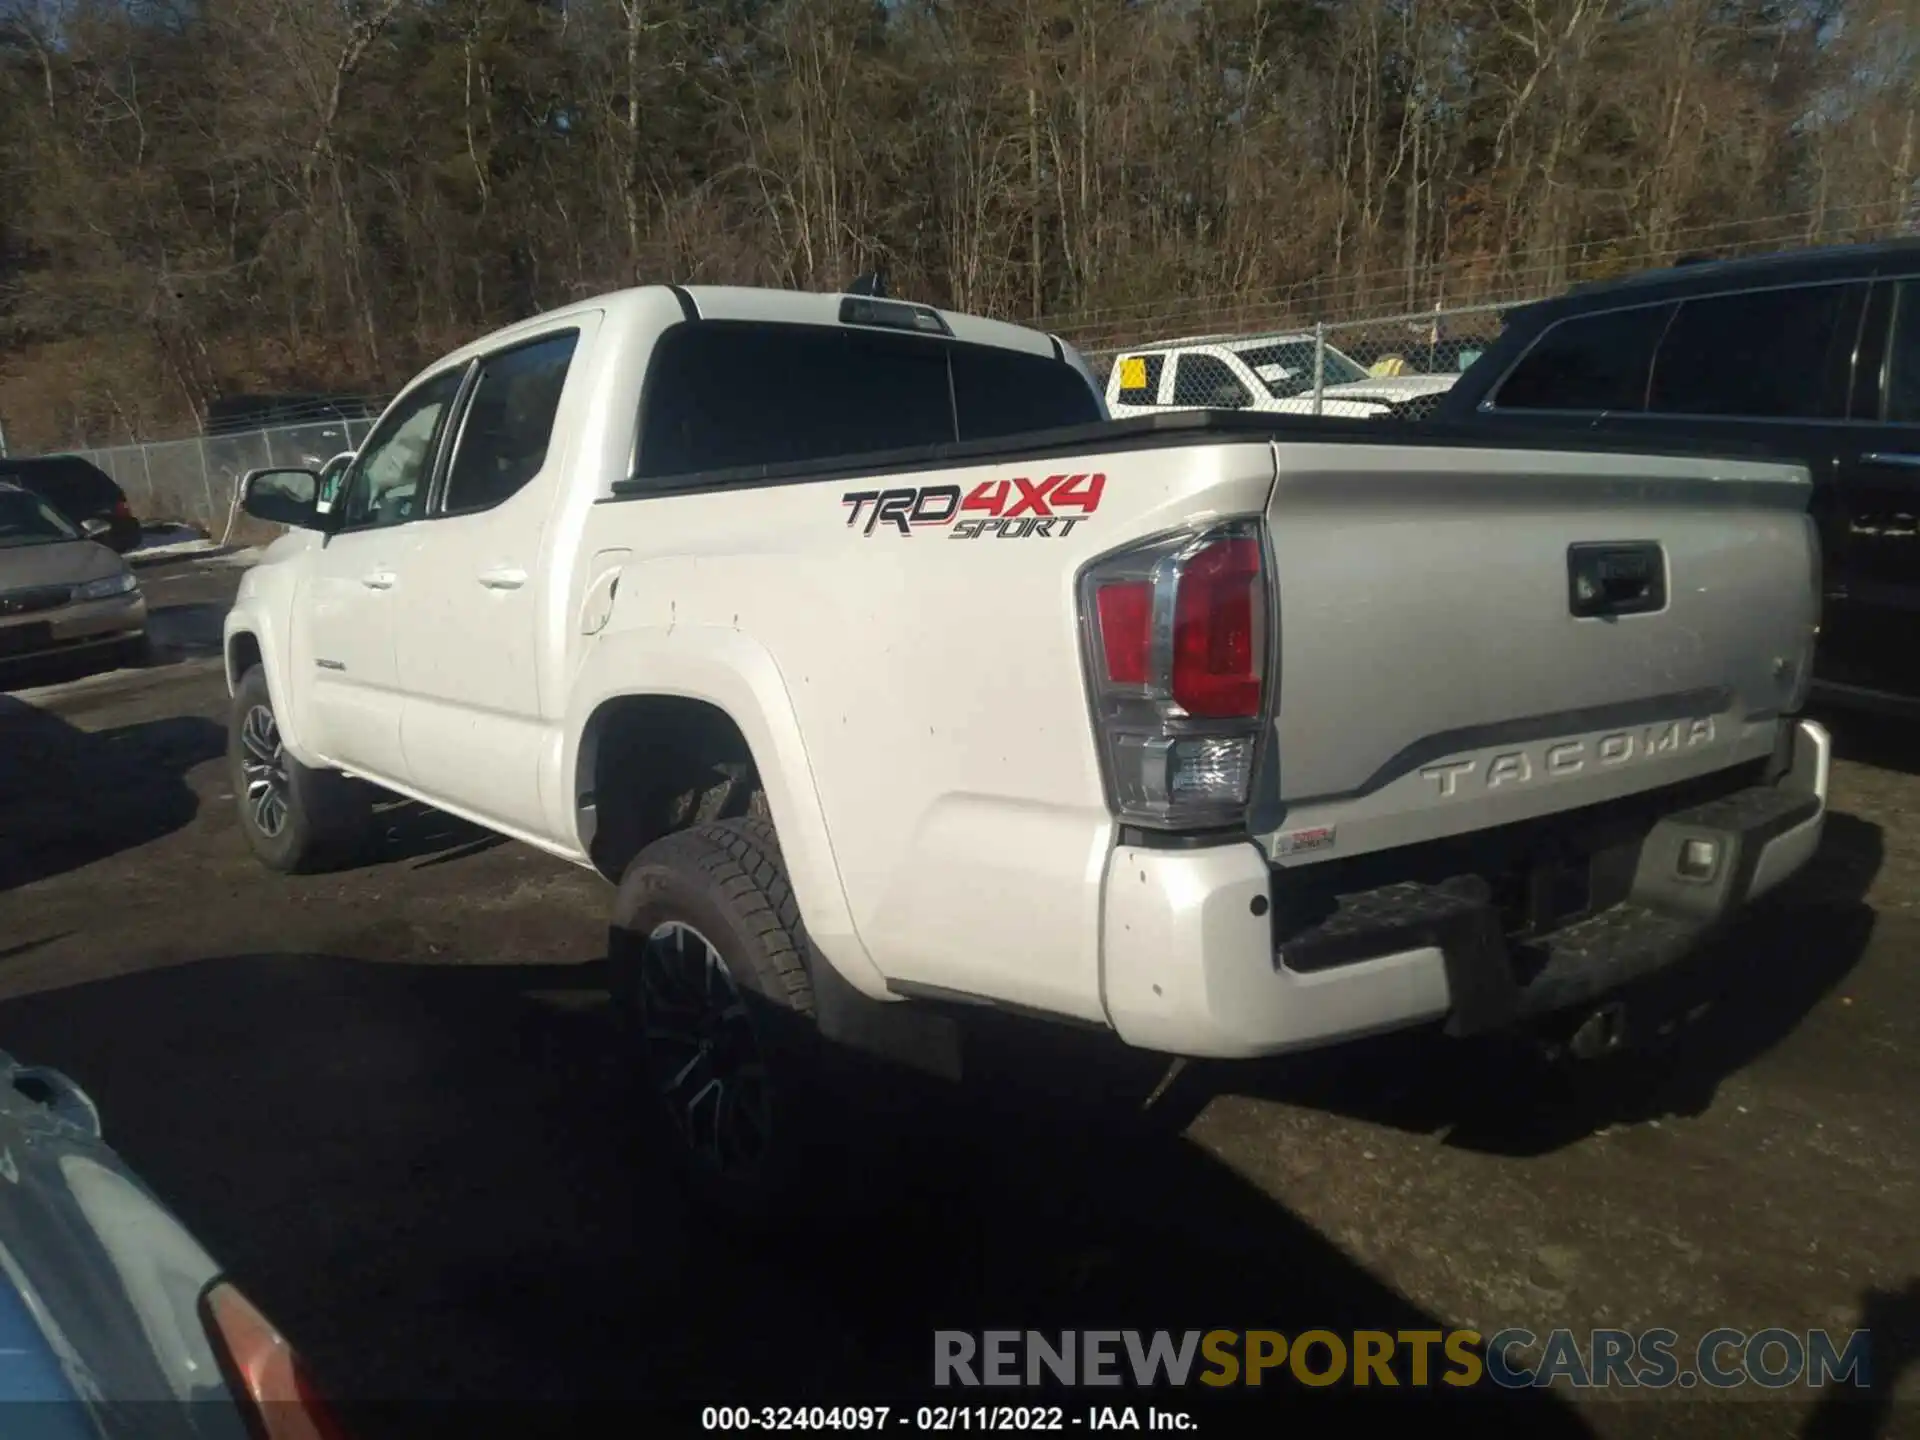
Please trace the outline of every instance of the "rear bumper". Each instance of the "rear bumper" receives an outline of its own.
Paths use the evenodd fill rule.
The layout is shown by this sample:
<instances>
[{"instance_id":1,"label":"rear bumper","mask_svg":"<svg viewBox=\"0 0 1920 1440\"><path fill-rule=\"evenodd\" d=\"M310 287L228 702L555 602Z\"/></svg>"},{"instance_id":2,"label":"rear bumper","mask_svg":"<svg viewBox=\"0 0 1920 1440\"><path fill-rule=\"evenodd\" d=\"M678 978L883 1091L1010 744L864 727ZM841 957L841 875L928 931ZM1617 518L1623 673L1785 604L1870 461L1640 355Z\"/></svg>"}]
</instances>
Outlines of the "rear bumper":
<instances>
[{"instance_id":1,"label":"rear bumper","mask_svg":"<svg viewBox=\"0 0 1920 1440\"><path fill-rule=\"evenodd\" d=\"M1482 1032L1593 1000L1687 955L1739 909L1801 868L1818 849L1825 813L1832 745L1824 728L1804 719L1793 726L1786 768L1778 779L1651 819L1633 844L1624 898L1560 928L1514 940L1502 912L1472 876L1437 884L1410 880L1339 897L1337 909L1313 926L1277 936L1275 920L1287 881L1252 843L1189 851L1119 848L1108 862L1102 956L1103 1003L1117 1035L1131 1045L1174 1054L1230 1058L1279 1053L1440 1020L1455 1034ZM1709 874L1685 878L1677 866L1690 841L1710 842L1714 858Z\"/></svg>"}]
</instances>

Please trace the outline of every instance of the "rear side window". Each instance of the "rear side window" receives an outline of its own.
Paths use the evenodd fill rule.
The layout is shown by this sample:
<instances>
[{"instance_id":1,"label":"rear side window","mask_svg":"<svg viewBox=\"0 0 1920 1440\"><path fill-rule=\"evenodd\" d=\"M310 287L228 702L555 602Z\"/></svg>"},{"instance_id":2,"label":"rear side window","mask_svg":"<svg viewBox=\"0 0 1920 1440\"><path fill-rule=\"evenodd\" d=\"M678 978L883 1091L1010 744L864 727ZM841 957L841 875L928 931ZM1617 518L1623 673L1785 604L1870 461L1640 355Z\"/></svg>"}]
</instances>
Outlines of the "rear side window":
<instances>
[{"instance_id":1,"label":"rear side window","mask_svg":"<svg viewBox=\"0 0 1920 1440\"><path fill-rule=\"evenodd\" d=\"M1890 422L1920 424L1920 279L1907 279L1901 283L1892 321L1887 379L1885 418Z\"/></svg>"},{"instance_id":2,"label":"rear side window","mask_svg":"<svg viewBox=\"0 0 1920 1440\"><path fill-rule=\"evenodd\" d=\"M1649 392L1649 410L1659 413L1708 417L1838 419L1846 417L1847 360L1856 336L1867 286L1862 282L1736 293L1684 301L1658 349Z\"/></svg>"},{"instance_id":3,"label":"rear side window","mask_svg":"<svg viewBox=\"0 0 1920 1440\"><path fill-rule=\"evenodd\" d=\"M448 476L443 512L450 514L476 512L500 504L527 484L544 466L558 405L580 332L570 329L508 350L483 361L471 401L460 427L458 445Z\"/></svg>"},{"instance_id":4,"label":"rear side window","mask_svg":"<svg viewBox=\"0 0 1920 1440\"><path fill-rule=\"evenodd\" d=\"M1637 412L1644 409L1646 388L1655 349L1676 306L1667 304L1604 312L1560 321L1541 335L1497 390L1493 404L1500 409Z\"/></svg>"},{"instance_id":5,"label":"rear side window","mask_svg":"<svg viewBox=\"0 0 1920 1440\"><path fill-rule=\"evenodd\" d=\"M819 462L1091 422L1100 418L1097 400L1080 374L1064 363L987 347L842 327L703 320L672 327L655 348L642 400L637 474L652 477Z\"/></svg>"},{"instance_id":6,"label":"rear side window","mask_svg":"<svg viewBox=\"0 0 1920 1440\"><path fill-rule=\"evenodd\" d=\"M1131 405L1151 405L1157 403L1165 361L1165 355L1154 354L1143 356L1123 356L1116 363L1119 379L1115 403Z\"/></svg>"}]
</instances>

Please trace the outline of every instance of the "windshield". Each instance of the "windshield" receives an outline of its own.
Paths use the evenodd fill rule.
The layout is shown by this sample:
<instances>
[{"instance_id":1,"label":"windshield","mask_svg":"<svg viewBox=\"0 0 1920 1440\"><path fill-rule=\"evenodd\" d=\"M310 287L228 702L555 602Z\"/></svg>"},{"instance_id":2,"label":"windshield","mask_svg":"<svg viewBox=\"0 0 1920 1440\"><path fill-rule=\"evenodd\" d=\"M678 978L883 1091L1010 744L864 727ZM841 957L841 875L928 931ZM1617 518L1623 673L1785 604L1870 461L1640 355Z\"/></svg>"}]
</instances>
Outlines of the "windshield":
<instances>
[{"instance_id":1,"label":"windshield","mask_svg":"<svg viewBox=\"0 0 1920 1440\"><path fill-rule=\"evenodd\" d=\"M0 490L0 548L15 548L32 545L70 542L83 538L67 520L36 497L21 490Z\"/></svg>"},{"instance_id":2,"label":"windshield","mask_svg":"<svg viewBox=\"0 0 1920 1440\"><path fill-rule=\"evenodd\" d=\"M1310 337L1238 349L1234 352L1247 364L1275 398L1291 398L1311 391L1314 387L1315 342ZM1367 380L1367 373L1355 361L1328 345L1324 351L1324 384L1329 386Z\"/></svg>"}]
</instances>

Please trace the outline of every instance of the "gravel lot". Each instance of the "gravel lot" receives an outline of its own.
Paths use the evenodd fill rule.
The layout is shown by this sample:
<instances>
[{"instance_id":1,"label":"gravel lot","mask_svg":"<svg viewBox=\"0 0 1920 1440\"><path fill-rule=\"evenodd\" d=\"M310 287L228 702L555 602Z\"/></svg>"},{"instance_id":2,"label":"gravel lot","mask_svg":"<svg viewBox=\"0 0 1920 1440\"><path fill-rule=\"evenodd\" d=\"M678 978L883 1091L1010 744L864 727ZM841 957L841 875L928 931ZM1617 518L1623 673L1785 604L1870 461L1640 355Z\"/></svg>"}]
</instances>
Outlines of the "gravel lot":
<instances>
[{"instance_id":1,"label":"gravel lot","mask_svg":"<svg viewBox=\"0 0 1920 1440\"><path fill-rule=\"evenodd\" d=\"M1920 1434L1920 915L1920 747L1887 726L1844 725L1828 844L1818 864L1674 986L1667 1005L1688 1020L1665 1050L1568 1075L1503 1049L1405 1037L1262 1066L1190 1067L1143 1120L1120 1103L1144 1090L1140 1064L1052 1034L1007 1044L962 1095L930 1094L872 1171L885 1201L861 1229L775 1246L724 1233L682 1204L637 1113L602 1007L605 887L595 878L411 806L394 809L380 859L348 874L285 881L254 865L237 834L226 784L218 629L237 571L181 562L142 572L172 662L139 674L0 676L0 684L61 683L0 698L0 1048L70 1071L101 1102L110 1138L309 1355L325 1387L356 1402L365 1434L418 1431L407 1402L452 1398L498 1405L620 1404L696 1430L699 1406L743 1397L850 1404L921 1389L935 1326L1333 1328L1669 1326L1689 1338L1715 1326L1874 1328L1874 1392L1849 1406L1829 1392L1498 1395L1483 1421L1540 1434ZM1303 1403L1297 1386L1260 1403Z\"/></svg>"}]
</instances>

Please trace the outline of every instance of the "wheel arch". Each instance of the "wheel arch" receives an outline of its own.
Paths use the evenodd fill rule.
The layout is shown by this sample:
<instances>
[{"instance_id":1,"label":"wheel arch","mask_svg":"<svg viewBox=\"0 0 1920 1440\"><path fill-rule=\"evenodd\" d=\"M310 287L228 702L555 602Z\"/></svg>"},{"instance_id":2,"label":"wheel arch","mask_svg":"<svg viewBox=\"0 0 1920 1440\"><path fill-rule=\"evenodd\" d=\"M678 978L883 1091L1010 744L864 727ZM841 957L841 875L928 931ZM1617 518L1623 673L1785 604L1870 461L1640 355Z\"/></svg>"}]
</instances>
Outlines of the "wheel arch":
<instances>
[{"instance_id":1,"label":"wheel arch","mask_svg":"<svg viewBox=\"0 0 1920 1440\"><path fill-rule=\"evenodd\" d=\"M672 767L686 758L748 766L776 832L790 883L813 944L855 988L878 999L886 994L884 978L873 964L855 928L800 727L778 667L762 645L740 631L717 628L703 632L690 628L628 631L602 637L588 657L569 707L558 797L579 850L604 875L626 863L635 838L609 829L619 806L636 801L647 805L666 788L642 766L621 761L624 756Z\"/></svg>"},{"instance_id":2,"label":"wheel arch","mask_svg":"<svg viewBox=\"0 0 1920 1440\"><path fill-rule=\"evenodd\" d=\"M259 668L263 671L281 740L287 750L304 764L314 765L318 762L307 745L293 697L287 688L283 655L272 628L261 615L238 609L230 612L223 630L223 659L228 695L235 695L248 669Z\"/></svg>"}]
</instances>

